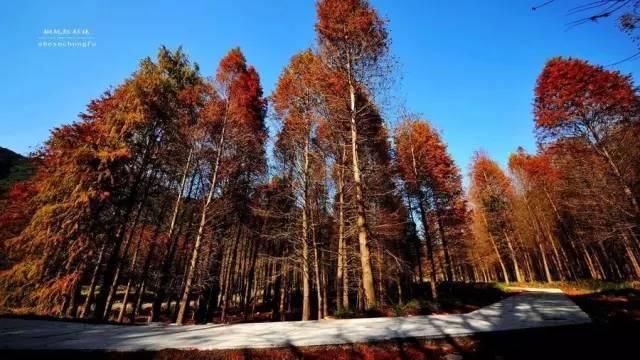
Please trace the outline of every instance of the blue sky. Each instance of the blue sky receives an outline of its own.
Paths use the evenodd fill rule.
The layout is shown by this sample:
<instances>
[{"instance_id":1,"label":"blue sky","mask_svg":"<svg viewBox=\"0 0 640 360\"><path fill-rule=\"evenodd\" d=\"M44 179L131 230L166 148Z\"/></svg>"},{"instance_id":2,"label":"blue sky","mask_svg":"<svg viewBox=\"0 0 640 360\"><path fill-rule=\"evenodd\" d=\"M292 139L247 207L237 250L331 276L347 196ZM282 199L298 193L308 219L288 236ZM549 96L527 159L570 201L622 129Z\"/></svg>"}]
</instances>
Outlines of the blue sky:
<instances>
[{"instance_id":1,"label":"blue sky","mask_svg":"<svg viewBox=\"0 0 640 360\"><path fill-rule=\"evenodd\" d=\"M51 128L75 120L86 104L111 86L115 86L134 71L141 57L154 56L162 43L173 49L181 44L194 62L199 63L203 74L212 75L219 59L232 47L240 46L248 59L260 72L266 94L270 93L280 72L294 53L312 45L314 41L315 8L313 0L197 1L28 1L11 0L0 3L0 30L3 52L0 58L0 145L26 154L47 138ZM541 0L450 1L446 0L372 0L372 4L389 20L393 54L400 65L398 73L401 79L393 94L408 110L422 114L441 130L456 161L465 173L473 151L482 148L504 165L509 154L520 145L535 151L531 105L535 80L546 60L556 55L579 57L603 65L614 63L634 53L635 45L610 21L585 25L566 31L568 8L586 1L561 1L534 12L530 8ZM96 44L94 48L56 49L38 47L38 38L46 28L81 28L89 30ZM615 67L625 73L637 73L640 62L629 61Z\"/></svg>"}]
</instances>

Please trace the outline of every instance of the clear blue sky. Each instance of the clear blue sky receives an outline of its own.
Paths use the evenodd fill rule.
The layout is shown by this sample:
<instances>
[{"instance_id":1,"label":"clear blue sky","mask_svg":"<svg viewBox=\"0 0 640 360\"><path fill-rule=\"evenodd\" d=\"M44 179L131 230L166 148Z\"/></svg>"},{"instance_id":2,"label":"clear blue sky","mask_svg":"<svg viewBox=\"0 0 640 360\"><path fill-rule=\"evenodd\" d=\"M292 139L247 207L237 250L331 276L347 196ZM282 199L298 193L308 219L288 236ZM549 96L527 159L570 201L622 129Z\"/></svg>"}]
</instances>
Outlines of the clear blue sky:
<instances>
[{"instance_id":1,"label":"clear blue sky","mask_svg":"<svg viewBox=\"0 0 640 360\"><path fill-rule=\"evenodd\" d=\"M197 1L33 1L7 0L0 3L0 31L3 51L0 60L0 145L26 154L47 138L51 128L74 120L88 102L132 73L142 57L154 55L162 43L172 48L182 45L193 61L199 63L204 74L211 76L220 58L232 47L241 46L248 60L259 70L266 94L271 91L280 72L294 53L313 44L315 15L313 0ZM504 165L509 154L520 144L529 150L535 150L531 109L533 89L536 78L546 60L557 55L579 57L601 64L611 64L634 53L634 45L611 21L598 24L588 24L566 32L567 10L573 5L587 1L558 0L556 4L534 12L530 8L542 0L449 1L445 0L372 0L373 5L389 20L393 53L401 65L402 80L395 94L410 111L421 113L440 129L454 157L465 173L473 151L482 148ZM37 47L38 38L45 28L85 28L90 30L96 44L95 48L57 49ZM638 70L639 62L630 61L615 67L627 74Z\"/></svg>"}]
</instances>

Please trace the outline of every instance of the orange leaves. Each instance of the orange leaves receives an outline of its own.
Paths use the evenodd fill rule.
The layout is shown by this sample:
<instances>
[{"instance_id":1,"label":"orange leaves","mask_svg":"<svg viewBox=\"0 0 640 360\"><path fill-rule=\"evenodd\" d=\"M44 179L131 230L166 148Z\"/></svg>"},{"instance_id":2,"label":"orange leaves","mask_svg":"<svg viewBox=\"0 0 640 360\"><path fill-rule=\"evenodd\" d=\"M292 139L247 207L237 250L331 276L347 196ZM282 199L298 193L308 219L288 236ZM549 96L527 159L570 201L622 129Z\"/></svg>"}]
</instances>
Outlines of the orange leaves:
<instances>
[{"instance_id":1,"label":"orange leaves","mask_svg":"<svg viewBox=\"0 0 640 360\"><path fill-rule=\"evenodd\" d=\"M607 70L600 66L592 65L585 61L576 59L554 58L548 62L539 77L536 84L534 110L536 125L540 139L553 138L566 135L597 136L601 128L625 120L637 106L637 99L631 77L623 75L616 71Z\"/></svg>"},{"instance_id":2,"label":"orange leaves","mask_svg":"<svg viewBox=\"0 0 640 360\"><path fill-rule=\"evenodd\" d=\"M318 19L316 26L321 46L333 53L329 57L345 59L349 57L348 61L369 60L375 60L388 50L388 35L384 21L369 4L367 0L319 0L316 6Z\"/></svg>"},{"instance_id":3,"label":"orange leaves","mask_svg":"<svg viewBox=\"0 0 640 360\"><path fill-rule=\"evenodd\" d=\"M428 186L443 192L453 191L456 186L455 181L458 174L458 170L447 151L446 146L436 131L426 121L407 118L400 123L396 130L395 137L398 164L401 175L409 187L417 186Z\"/></svg>"},{"instance_id":4,"label":"orange leaves","mask_svg":"<svg viewBox=\"0 0 640 360\"><path fill-rule=\"evenodd\" d=\"M326 93L323 81L324 68L319 57L309 49L293 56L289 64L280 76L272 97L275 111L277 116L282 122L282 128L277 143L280 151L287 152L293 147L302 147L305 141L310 141L310 137L319 124L324 105L323 98Z\"/></svg>"},{"instance_id":5,"label":"orange leaves","mask_svg":"<svg viewBox=\"0 0 640 360\"><path fill-rule=\"evenodd\" d=\"M246 71L246 60L240 49L237 47L230 50L222 59L219 64L218 69L216 74L216 78L217 82L223 85L228 87L235 79L237 75Z\"/></svg>"},{"instance_id":6,"label":"orange leaves","mask_svg":"<svg viewBox=\"0 0 640 360\"><path fill-rule=\"evenodd\" d=\"M533 155L526 154L522 148L519 148L517 152L512 154L509 158L509 169L520 176L525 178L531 182L543 185L548 185L554 182L558 177L558 169L556 169L552 166L550 153L546 152L540 153Z\"/></svg>"},{"instance_id":7,"label":"orange leaves","mask_svg":"<svg viewBox=\"0 0 640 360\"><path fill-rule=\"evenodd\" d=\"M471 188L470 193L472 198L478 205L482 204L486 205L492 202L508 203L513 194L513 192L510 180L495 161L489 158L487 154L482 152L476 152L472 160L470 175L471 181Z\"/></svg>"},{"instance_id":8,"label":"orange leaves","mask_svg":"<svg viewBox=\"0 0 640 360\"><path fill-rule=\"evenodd\" d=\"M267 135L264 122L266 111L266 102L264 98L259 76L255 68L246 64L246 60L239 48L234 48L221 60L216 77L219 100L214 98L207 116L221 120L221 123L212 122L213 127L210 132L215 138L219 138L221 133L220 129L225 127L225 142L234 145L225 147L235 149L232 161L227 161L222 164L223 173L229 174L237 171L249 173L262 173L266 167L266 163L264 155L264 145Z\"/></svg>"}]
</instances>

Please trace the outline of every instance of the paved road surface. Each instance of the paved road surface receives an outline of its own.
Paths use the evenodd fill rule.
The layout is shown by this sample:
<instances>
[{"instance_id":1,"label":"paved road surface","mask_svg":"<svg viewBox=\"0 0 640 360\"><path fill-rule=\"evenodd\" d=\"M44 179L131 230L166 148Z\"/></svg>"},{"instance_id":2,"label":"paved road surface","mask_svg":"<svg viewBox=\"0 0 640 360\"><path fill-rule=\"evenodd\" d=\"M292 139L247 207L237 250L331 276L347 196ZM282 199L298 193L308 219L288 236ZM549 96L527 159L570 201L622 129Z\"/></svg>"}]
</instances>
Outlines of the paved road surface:
<instances>
[{"instance_id":1,"label":"paved road surface","mask_svg":"<svg viewBox=\"0 0 640 360\"><path fill-rule=\"evenodd\" d=\"M439 338L447 336L459 336L485 332L589 323L591 319L566 296L559 291L535 291L512 296L502 301L467 314L355 319L296 322L258 323L230 325L196 325L180 327L173 325L123 326L35 320L0 319L0 349L66 349L122 351L157 350L170 348L191 349L225 349L324 345L386 340L400 338Z\"/></svg>"}]
</instances>

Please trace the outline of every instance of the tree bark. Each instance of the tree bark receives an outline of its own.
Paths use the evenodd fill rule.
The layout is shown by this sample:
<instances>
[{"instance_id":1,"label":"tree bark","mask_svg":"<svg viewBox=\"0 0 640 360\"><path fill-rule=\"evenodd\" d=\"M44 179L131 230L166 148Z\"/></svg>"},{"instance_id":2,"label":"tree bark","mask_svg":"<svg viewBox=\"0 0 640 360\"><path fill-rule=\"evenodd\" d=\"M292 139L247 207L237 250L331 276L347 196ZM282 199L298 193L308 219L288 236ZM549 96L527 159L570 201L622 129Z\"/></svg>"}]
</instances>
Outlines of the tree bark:
<instances>
[{"instance_id":1,"label":"tree bark","mask_svg":"<svg viewBox=\"0 0 640 360\"><path fill-rule=\"evenodd\" d=\"M487 233L493 248L495 252L500 266L502 271L505 282L508 284L510 283L508 273L506 267L499 251L497 247L497 245L493 236L491 233L488 222L484 213L481 209L480 211L481 215L486 228Z\"/></svg>"},{"instance_id":2,"label":"tree bark","mask_svg":"<svg viewBox=\"0 0 640 360\"><path fill-rule=\"evenodd\" d=\"M338 263L336 283L336 300L338 309L343 308L345 309L349 307L348 288L348 274L346 270L347 263L345 238L344 230L345 226L344 221L344 163L346 156L346 148L343 144L342 157L340 163L340 167L338 175L338 182L337 186L338 198L338 257L337 261Z\"/></svg>"},{"instance_id":3,"label":"tree bark","mask_svg":"<svg viewBox=\"0 0 640 360\"><path fill-rule=\"evenodd\" d=\"M207 222L207 216L209 207L212 201L217 184L218 173L223 149L226 123L226 115L221 130L221 131L212 178L206 200L203 204L200 221L196 238L195 244L193 249L188 273L185 280L185 287L180 302L180 308L177 316L176 325L182 325L184 320L184 316L188 306L188 299L190 294L196 266L198 262L199 254L205 227Z\"/></svg>"},{"instance_id":4,"label":"tree bark","mask_svg":"<svg viewBox=\"0 0 640 360\"><path fill-rule=\"evenodd\" d=\"M89 309L91 305L95 292L99 270L102 264L102 262L106 249L106 242L103 243L99 252L98 258L96 262L96 265L92 274L89 289L81 312L79 318L86 318L89 314Z\"/></svg>"},{"instance_id":5,"label":"tree bark","mask_svg":"<svg viewBox=\"0 0 640 360\"><path fill-rule=\"evenodd\" d=\"M369 247L367 229L367 225L363 195L362 182L358 157L358 137L356 99L355 88L351 68L351 61L349 58L348 65L348 73L350 100L350 116L352 161L356 208L356 219L362 274L362 284L364 292L364 299L367 308L376 308L376 300L373 275Z\"/></svg>"},{"instance_id":6,"label":"tree bark","mask_svg":"<svg viewBox=\"0 0 640 360\"><path fill-rule=\"evenodd\" d=\"M309 209L308 204L308 190L307 177L309 164L308 143L308 138L305 139L304 164L303 173L303 195L302 218L302 234L301 238L302 248L302 271L303 293L302 321L310 320L311 313L310 298L310 271L308 242L309 234L308 213Z\"/></svg>"},{"instance_id":7,"label":"tree bark","mask_svg":"<svg viewBox=\"0 0 640 360\"><path fill-rule=\"evenodd\" d=\"M438 297L437 286L437 276L436 265L434 257L433 244L429 229L430 228L428 222L426 211L424 204L424 195L420 189L418 202L424 234L427 251L427 256L429 260L431 269L430 270L430 285L432 297L435 301Z\"/></svg>"}]
</instances>

